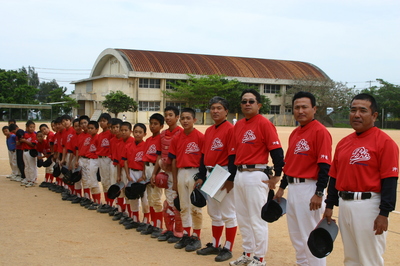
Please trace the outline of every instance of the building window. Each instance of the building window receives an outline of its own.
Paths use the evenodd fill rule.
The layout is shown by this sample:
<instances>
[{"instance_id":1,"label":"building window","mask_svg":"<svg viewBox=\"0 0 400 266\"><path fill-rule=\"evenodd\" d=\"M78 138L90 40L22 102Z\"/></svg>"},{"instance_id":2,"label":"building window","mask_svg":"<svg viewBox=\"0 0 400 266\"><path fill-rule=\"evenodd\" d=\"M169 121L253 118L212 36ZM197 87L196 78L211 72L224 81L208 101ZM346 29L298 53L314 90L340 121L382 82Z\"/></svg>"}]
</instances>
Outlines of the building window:
<instances>
[{"instance_id":1,"label":"building window","mask_svg":"<svg viewBox=\"0 0 400 266\"><path fill-rule=\"evenodd\" d=\"M264 93L279 94L280 92L280 85L266 84L264 86Z\"/></svg>"},{"instance_id":2,"label":"building window","mask_svg":"<svg viewBox=\"0 0 400 266\"><path fill-rule=\"evenodd\" d=\"M166 81L166 89L177 89L174 86L174 84L177 84L179 82L188 82L185 80L177 80L169 79L167 80Z\"/></svg>"},{"instance_id":3,"label":"building window","mask_svg":"<svg viewBox=\"0 0 400 266\"><path fill-rule=\"evenodd\" d=\"M160 79L146 79L140 78L139 81L139 88L160 88Z\"/></svg>"},{"instance_id":4,"label":"building window","mask_svg":"<svg viewBox=\"0 0 400 266\"><path fill-rule=\"evenodd\" d=\"M285 107L285 113L288 114L292 114L292 107Z\"/></svg>"},{"instance_id":5,"label":"building window","mask_svg":"<svg viewBox=\"0 0 400 266\"><path fill-rule=\"evenodd\" d=\"M160 101L154 101L156 102L150 101L139 101L139 111L160 111Z\"/></svg>"},{"instance_id":6,"label":"building window","mask_svg":"<svg viewBox=\"0 0 400 266\"><path fill-rule=\"evenodd\" d=\"M270 114L280 114L280 105L271 105L271 109Z\"/></svg>"},{"instance_id":7,"label":"building window","mask_svg":"<svg viewBox=\"0 0 400 266\"><path fill-rule=\"evenodd\" d=\"M185 107L185 103L183 102L166 102L166 106L174 106L178 108L180 110L184 108Z\"/></svg>"}]
</instances>

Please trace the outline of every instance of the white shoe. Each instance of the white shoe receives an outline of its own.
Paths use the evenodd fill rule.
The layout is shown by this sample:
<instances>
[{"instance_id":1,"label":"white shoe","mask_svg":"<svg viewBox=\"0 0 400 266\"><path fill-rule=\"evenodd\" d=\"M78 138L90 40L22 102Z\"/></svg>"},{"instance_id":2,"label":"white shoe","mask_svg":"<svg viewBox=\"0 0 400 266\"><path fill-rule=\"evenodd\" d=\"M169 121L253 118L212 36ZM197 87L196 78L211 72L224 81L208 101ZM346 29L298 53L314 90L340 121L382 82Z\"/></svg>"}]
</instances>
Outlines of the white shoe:
<instances>
[{"instance_id":1,"label":"white shoe","mask_svg":"<svg viewBox=\"0 0 400 266\"><path fill-rule=\"evenodd\" d=\"M234 261L231 261L229 264L229 265L234 266L246 266L251 264L248 264L252 262L252 259L249 257L248 257L243 253L239 258Z\"/></svg>"},{"instance_id":2,"label":"white shoe","mask_svg":"<svg viewBox=\"0 0 400 266\"><path fill-rule=\"evenodd\" d=\"M254 257L248 265L249 266L266 266L266 262L265 261L261 262L257 259L259 258Z\"/></svg>"},{"instance_id":3,"label":"white shoe","mask_svg":"<svg viewBox=\"0 0 400 266\"><path fill-rule=\"evenodd\" d=\"M27 187L33 187L34 186L34 182L29 182L24 186Z\"/></svg>"},{"instance_id":4,"label":"white shoe","mask_svg":"<svg viewBox=\"0 0 400 266\"><path fill-rule=\"evenodd\" d=\"M22 179L21 182L21 184L19 185L23 186L27 185L29 183L26 179Z\"/></svg>"},{"instance_id":5,"label":"white shoe","mask_svg":"<svg viewBox=\"0 0 400 266\"><path fill-rule=\"evenodd\" d=\"M6 176L6 178L13 178L15 176L11 174L11 175Z\"/></svg>"}]
</instances>

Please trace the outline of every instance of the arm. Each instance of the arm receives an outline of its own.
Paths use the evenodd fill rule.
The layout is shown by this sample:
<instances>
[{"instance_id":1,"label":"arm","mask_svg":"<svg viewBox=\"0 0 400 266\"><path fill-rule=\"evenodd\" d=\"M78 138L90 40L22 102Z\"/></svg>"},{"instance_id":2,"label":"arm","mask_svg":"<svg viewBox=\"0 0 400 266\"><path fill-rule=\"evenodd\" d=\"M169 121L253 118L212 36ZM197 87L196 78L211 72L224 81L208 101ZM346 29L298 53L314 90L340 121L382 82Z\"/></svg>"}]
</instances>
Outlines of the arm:
<instances>
[{"instance_id":1,"label":"arm","mask_svg":"<svg viewBox=\"0 0 400 266\"><path fill-rule=\"evenodd\" d=\"M269 177L269 180L265 183L268 183L270 189L275 189L275 187L277 183L280 179L282 172L282 171L284 164L284 156L283 149L281 148L276 148L278 149L271 150L270 153L274 166L274 171L275 175L273 177Z\"/></svg>"},{"instance_id":2,"label":"arm","mask_svg":"<svg viewBox=\"0 0 400 266\"><path fill-rule=\"evenodd\" d=\"M398 177L388 177L390 178L385 178L381 180L381 200L379 208L380 208L380 212L374 222L374 227L375 235L379 235L386 231L388 227L388 219L389 213L395 209L396 199L397 183Z\"/></svg>"},{"instance_id":3,"label":"arm","mask_svg":"<svg viewBox=\"0 0 400 266\"><path fill-rule=\"evenodd\" d=\"M133 182L134 181L132 177L131 178L128 165L128 161L126 159L124 162L124 169L126 176L128 180Z\"/></svg>"},{"instance_id":4,"label":"arm","mask_svg":"<svg viewBox=\"0 0 400 266\"><path fill-rule=\"evenodd\" d=\"M174 159L176 158L172 159L172 168L173 184L172 189L175 191L177 191L177 176L178 168L176 166L176 159Z\"/></svg>"},{"instance_id":5,"label":"arm","mask_svg":"<svg viewBox=\"0 0 400 266\"><path fill-rule=\"evenodd\" d=\"M328 223L329 225L332 220L334 221L334 219L332 219L333 207L334 205L338 206L339 204L339 199L338 191L335 186L336 186L336 179L330 176L328 188L328 193L327 197L325 201L326 205L326 208L324 213L323 218L327 218Z\"/></svg>"},{"instance_id":6,"label":"arm","mask_svg":"<svg viewBox=\"0 0 400 266\"><path fill-rule=\"evenodd\" d=\"M160 171L160 166L159 162L161 159L161 155L158 155L156 160L154 168L150 181L152 185L155 185L155 177Z\"/></svg>"},{"instance_id":7,"label":"arm","mask_svg":"<svg viewBox=\"0 0 400 266\"><path fill-rule=\"evenodd\" d=\"M234 179L236 175L237 170L237 166L234 164L236 156L234 154L228 156L228 171L230 172L230 176L228 178L225 182L221 189L221 190L226 189L228 194L233 188L234 186Z\"/></svg>"},{"instance_id":8,"label":"arm","mask_svg":"<svg viewBox=\"0 0 400 266\"><path fill-rule=\"evenodd\" d=\"M326 187L329 179L328 173L330 168L330 165L326 163L318 163L319 167L318 180L316 184L316 193L321 191L321 194ZM317 196L315 193L310 200L310 210L318 210L322 205L322 196Z\"/></svg>"}]
</instances>

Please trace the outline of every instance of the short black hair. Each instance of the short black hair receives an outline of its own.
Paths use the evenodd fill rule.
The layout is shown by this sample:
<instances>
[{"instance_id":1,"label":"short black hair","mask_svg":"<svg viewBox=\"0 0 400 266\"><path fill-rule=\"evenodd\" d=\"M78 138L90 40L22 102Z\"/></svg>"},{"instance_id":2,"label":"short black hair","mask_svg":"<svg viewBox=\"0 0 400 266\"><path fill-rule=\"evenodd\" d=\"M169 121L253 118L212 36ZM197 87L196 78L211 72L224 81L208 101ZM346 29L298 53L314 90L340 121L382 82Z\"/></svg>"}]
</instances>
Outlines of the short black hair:
<instances>
[{"instance_id":1,"label":"short black hair","mask_svg":"<svg viewBox=\"0 0 400 266\"><path fill-rule=\"evenodd\" d=\"M83 115L79 117L79 122L83 120L85 120L89 122L90 122L90 118L86 115Z\"/></svg>"},{"instance_id":2,"label":"short black hair","mask_svg":"<svg viewBox=\"0 0 400 266\"><path fill-rule=\"evenodd\" d=\"M308 92L300 91L298 92L293 96L292 101L292 106L294 105L294 101L297 99L302 98L309 98L311 102L312 106L312 107L316 106L316 101L315 97L312 93Z\"/></svg>"},{"instance_id":3,"label":"short black hair","mask_svg":"<svg viewBox=\"0 0 400 266\"><path fill-rule=\"evenodd\" d=\"M75 119L72 121L72 125L74 125L77 121L79 124L79 119Z\"/></svg>"},{"instance_id":4,"label":"short black hair","mask_svg":"<svg viewBox=\"0 0 400 266\"><path fill-rule=\"evenodd\" d=\"M9 119L8 122L9 124L11 122L15 124L16 122L16 120L14 119Z\"/></svg>"},{"instance_id":5,"label":"short black hair","mask_svg":"<svg viewBox=\"0 0 400 266\"><path fill-rule=\"evenodd\" d=\"M253 94L256 97L257 103L261 103L261 97L260 93L257 90L250 88L243 90L243 92L242 92L240 97L242 98L244 94L249 93Z\"/></svg>"},{"instance_id":6,"label":"short black hair","mask_svg":"<svg viewBox=\"0 0 400 266\"><path fill-rule=\"evenodd\" d=\"M164 116L159 113L154 113L154 114L150 116L149 121L150 123L152 119L157 120L160 124L161 126L164 125Z\"/></svg>"},{"instance_id":7,"label":"short black hair","mask_svg":"<svg viewBox=\"0 0 400 266\"><path fill-rule=\"evenodd\" d=\"M32 120L28 120L25 125L27 126L25 127L27 127L33 124L34 126L35 124Z\"/></svg>"},{"instance_id":8,"label":"short black hair","mask_svg":"<svg viewBox=\"0 0 400 266\"><path fill-rule=\"evenodd\" d=\"M145 134L147 130L147 129L145 125L142 123L136 123L133 128L134 129L137 127L141 127L144 131Z\"/></svg>"},{"instance_id":9,"label":"short black hair","mask_svg":"<svg viewBox=\"0 0 400 266\"><path fill-rule=\"evenodd\" d=\"M61 117L61 121L64 120L68 120L72 121L72 119L70 115L64 114L66 115L62 115Z\"/></svg>"},{"instance_id":10,"label":"short black hair","mask_svg":"<svg viewBox=\"0 0 400 266\"><path fill-rule=\"evenodd\" d=\"M111 118L110 114L106 113L102 113L98 119L97 121L100 122L101 119L103 119L107 120L108 124L109 122L110 124Z\"/></svg>"},{"instance_id":11,"label":"short black hair","mask_svg":"<svg viewBox=\"0 0 400 266\"><path fill-rule=\"evenodd\" d=\"M9 127L9 131L11 132L17 129L17 125L15 124L11 124L7 127Z\"/></svg>"},{"instance_id":12,"label":"short black hair","mask_svg":"<svg viewBox=\"0 0 400 266\"><path fill-rule=\"evenodd\" d=\"M193 118L196 118L196 111L195 113L194 109L190 108L186 107L188 108L183 108L181 112L182 113L187 112L191 114Z\"/></svg>"},{"instance_id":13,"label":"short black hair","mask_svg":"<svg viewBox=\"0 0 400 266\"><path fill-rule=\"evenodd\" d=\"M127 126L130 130L131 132L132 130L132 124L131 123L126 121L124 122L123 123L121 119L120 127L125 126Z\"/></svg>"},{"instance_id":14,"label":"short black hair","mask_svg":"<svg viewBox=\"0 0 400 266\"><path fill-rule=\"evenodd\" d=\"M54 121L55 124L61 124L61 120L62 122L61 117L57 117Z\"/></svg>"},{"instance_id":15,"label":"short black hair","mask_svg":"<svg viewBox=\"0 0 400 266\"><path fill-rule=\"evenodd\" d=\"M7 130L9 130L10 132L9 127L10 126L3 126L2 129L2 131Z\"/></svg>"},{"instance_id":16,"label":"short black hair","mask_svg":"<svg viewBox=\"0 0 400 266\"><path fill-rule=\"evenodd\" d=\"M124 122L120 119L118 118L111 118L111 125L120 125Z\"/></svg>"},{"instance_id":17,"label":"short black hair","mask_svg":"<svg viewBox=\"0 0 400 266\"><path fill-rule=\"evenodd\" d=\"M88 125L95 125L93 126L97 129L99 129L99 123L97 121L93 120L89 121Z\"/></svg>"},{"instance_id":18,"label":"short black hair","mask_svg":"<svg viewBox=\"0 0 400 266\"><path fill-rule=\"evenodd\" d=\"M43 127L44 127L48 128L47 124L42 124L39 126L39 130Z\"/></svg>"},{"instance_id":19,"label":"short black hair","mask_svg":"<svg viewBox=\"0 0 400 266\"><path fill-rule=\"evenodd\" d=\"M362 93L353 97L352 101L351 99L351 105L354 100L365 100L370 102L371 103L370 107L373 114L374 113L378 111L378 106L376 100L372 95L366 93Z\"/></svg>"},{"instance_id":20,"label":"short black hair","mask_svg":"<svg viewBox=\"0 0 400 266\"><path fill-rule=\"evenodd\" d=\"M175 106L167 106L164 110L164 112L169 111L173 111L177 117L180 113L179 109Z\"/></svg>"},{"instance_id":21,"label":"short black hair","mask_svg":"<svg viewBox=\"0 0 400 266\"><path fill-rule=\"evenodd\" d=\"M209 102L209 104L210 108L213 104L219 103L223 106L225 110L228 110L229 108L229 104L227 100L226 99L219 96L217 96L213 97Z\"/></svg>"}]
</instances>

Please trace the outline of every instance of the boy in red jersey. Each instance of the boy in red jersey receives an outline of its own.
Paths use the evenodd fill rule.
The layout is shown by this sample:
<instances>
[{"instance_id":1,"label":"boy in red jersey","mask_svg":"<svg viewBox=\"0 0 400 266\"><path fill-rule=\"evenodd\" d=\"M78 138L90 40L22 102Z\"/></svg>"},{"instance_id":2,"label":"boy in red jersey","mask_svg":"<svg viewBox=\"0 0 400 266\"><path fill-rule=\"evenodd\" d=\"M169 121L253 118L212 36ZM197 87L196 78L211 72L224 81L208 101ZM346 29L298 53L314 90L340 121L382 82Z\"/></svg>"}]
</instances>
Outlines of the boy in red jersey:
<instances>
[{"instance_id":1,"label":"boy in red jersey","mask_svg":"<svg viewBox=\"0 0 400 266\"><path fill-rule=\"evenodd\" d=\"M44 136L45 136L49 151L48 158L51 161L54 155L54 148L55 134L51 131L50 130L46 124L41 124L39 128L40 132L42 132ZM46 167L46 172L44 181L38 186L41 187L47 187L51 184L52 184L54 178L52 174L53 174L53 170L54 162L48 167Z\"/></svg>"},{"instance_id":2,"label":"boy in red jersey","mask_svg":"<svg viewBox=\"0 0 400 266\"><path fill-rule=\"evenodd\" d=\"M155 113L149 118L150 125L149 125L152 136L147 139L146 142L145 151L143 159L145 166L145 175L147 179L146 181L150 181L158 155L156 151L161 150L161 143L160 132L163 127L164 123L164 118L160 113ZM151 220L150 225L146 231L142 234L151 234L151 238L157 238L161 235L162 231L163 213L163 205L161 199L163 189L158 187L153 184L149 184L146 189L147 189L148 202L150 207L150 214Z\"/></svg>"},{"instance_id":3,"label":"boy in red jersey","mask_svg":"<svg viewBox=\"0 0 400 266\"><path fill-rule=\"evenodd\" d=\"M36 157L32 157L29 152L32 148L33 150L36 143L36 140L35 123L29 119L26 123L26 131L23 137L23 138L20 139L20 143L22 143L22 148L24 152L23 154L23 158L25 166L25 174L26 178L24 181L26 182L20 182L25 183L26 187L31 187L35 184L37 177L37 172Z\"/></svg>"},{"instance_id":4,"label":"boy in red jersey","mask_svg":"<svg viewBox=\"0 0 400 266\"><path fill-rule=\"evenodd\" d=\"M75 134L74 134L69 142L66 147L67 148L67 152L70 156L69 165L67 165L68 169L74 169L77 159L75 155L76 148L78 141L79 136L82 132L82 128L81 128L79 123L79 119L74 119L72 123L72 127L74 128ZM65 199L71 201L74 203L79 203L81 199L81 197L82 183L80 179L79 181L74 183L75 184L71 187L72 191L72 194L68 197Z\"/></svg>"},{"instance_id":5,"label":"boy in red jersey","mask_svg":"<svg viewBox=\"0 0 400 266\"><path fill-rule=\"evenodd\" d=\"M71 117L68 115L63 115L61 118L61 122L64 128L61 141L62 149L62 155L60 164L69 166L71 164L72 158L71 154L69 153L68 152L68 146L70 146L70 142L72 138L76 133L72 125Z\"/></svg>"},{"instance_id":6,"label":"boy in red jersey","mask_svg":"<svg viewBox=\"0 0 400 266\"><path fill-rule=\"evenodd\" d=\"M198 167L200 166L201 151L204 141L204 135L193 127L196 121L194 109L189 108L184 108L180 116L180 122L184 130L181 134L177 136L172 140L169 152L169 156L172 160L173 189L178 192L179 196L181 210L181 214L183 226L183 238L173 246L177 249L185 248L186 252L194 251L201 248L200 234L202 225L202 209L191 204L190 195L193 189L195 183L194 176L198 171ZM191 236L191 230L193 226L193 233Z\"/></svg>"},{"instance_id":7,"label":"boy in red jersey","mask_svg":"<svg viewBox=\"0 0 400 266\"><path fill-rule=\"evenodd\" d=\"M179 116L179 109L174 106L167 106L164 110L165 121L169 128L161 132L160 137L161 146L157 153L158 155L151 179L151 182L154 186L155 177L159 172L161 170L168 174L168 188L164 189L166 200L164 201L163 214L166 230L158 237L158 241L166 241L169 243L175 243L179 241L183 235L182 221L181 219L180 212L174 207L174 200L177 196L177 192L172 189L173 184L172 169L172 160L167 156L172 139L183 131L182 127L178 126Z\"/></svg>"},{"instance_id":8,"label":"boy in red jersey","mask_svg":"<svg viewBox=\"0 0 400 266\"><path fill-rule=\"evenodd\" d=\"M123 155L124 153L130 145L135 143L135 139L131 136L132 130L132 125L128 122L122 122L120 126L120 132L121 140L117 144L115 158L114 160L117 164L117 177L116 182L122 182L127 185L128 181L128 176L126 171L121 169L124 168L126 157L123 161ZM117 203L119 207L119 211L116 213L112 219L115 221L119 220L123 217L129 216L125 213L127 205L126 206L125 194L123 189L117 199ZM132 214L128 211L130 216Z\"/></svg>"},{"instance_id":9,"label":"boy in red jersey","mask_svg":"<svg viewBox=\"0 0 400 266\"><path fill-rule=\"evenodd\" d=\"M55 163L59 163L62 157L62 135L64 131L64 128L61 121L61 117L57 117L55 120L54 125L55 131L54 152L53 160ZM64 189L62 179L62 173L60 176L56 177L56 184L49 186L49 189L55 192L60 193L64 191ZM58 166L61 167L61 165Z\"/></svg>"},{"instance_id":10,"label":"boy in red jersey","mask_svg":"<svg viewBox=\"0 0 400 266\"><path fill-rule=\"evenodd\" d=\"M218 164L232 173L222 188L228 192L221 203L207 195L207 209L212 221L212 243L208 243L205 248L196 251L198 255L217 255L214 261L221 262L232 258L232 251L237 229L237 224L234 201L233 182L236 172L236 168L234 164L235 156L230 154L231 148L231 144L233 133L233 125L226 120L228 113L228 102L223 98L216 96L210 100L210 110L211 116L214 121L214 125L210 126L205 133L205 139L202 151L203 155L200 168L199 167L200 177L196 182L200 187L203 183L206 176L210 175L214 167ZM224 226L225 226L226 240L225 245L221 249L220 242Z\"/></svg>"},{"instance_id":11,"label":"boy in red jersey","mask_svg":"<svg viewBox=\"0 0 400 266\"><path fill-rule=\"evenodd\" d=\"M111 160L110 141L113 135L109 129L109 125L111 120L111 116L107 113L102 113L98 119L99 125L102 129L102 132L98 135L99 141L98 140L99 145L97 153L99 158L98 157L99 165L99 171L101 178L101 183L103 188L104 196L106 203L100 206L96 211L104 213L111 211L112 205L113 200L109 199L107 195L108 188L114 183L111 183L112 180L111 175L111 166L112 168Z\"/></svg>"}]
</instances>

